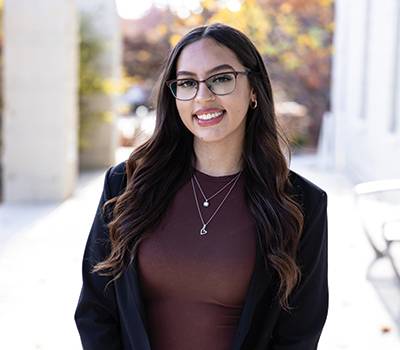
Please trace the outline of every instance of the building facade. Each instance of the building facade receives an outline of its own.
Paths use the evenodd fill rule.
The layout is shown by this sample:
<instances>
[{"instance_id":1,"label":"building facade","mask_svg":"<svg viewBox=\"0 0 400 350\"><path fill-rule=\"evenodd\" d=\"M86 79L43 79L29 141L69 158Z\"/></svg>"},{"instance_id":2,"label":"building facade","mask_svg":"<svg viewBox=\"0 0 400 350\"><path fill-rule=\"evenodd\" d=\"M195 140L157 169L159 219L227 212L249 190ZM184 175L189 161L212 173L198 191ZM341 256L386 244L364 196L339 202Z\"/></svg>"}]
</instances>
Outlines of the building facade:
<instances>
[{"instance_id":1,"label":"building facade","mask_svg":"<svg viewBox=\"0 0 400 350\"><path fill-rule=\"evenodd\" d=\"M343 171L355 182L400 177L400 0L335 0L335 29L332 84L332 110L325 118L320 146L325 149L325 156L335 168Z\"/></svg>"}]
</instances>

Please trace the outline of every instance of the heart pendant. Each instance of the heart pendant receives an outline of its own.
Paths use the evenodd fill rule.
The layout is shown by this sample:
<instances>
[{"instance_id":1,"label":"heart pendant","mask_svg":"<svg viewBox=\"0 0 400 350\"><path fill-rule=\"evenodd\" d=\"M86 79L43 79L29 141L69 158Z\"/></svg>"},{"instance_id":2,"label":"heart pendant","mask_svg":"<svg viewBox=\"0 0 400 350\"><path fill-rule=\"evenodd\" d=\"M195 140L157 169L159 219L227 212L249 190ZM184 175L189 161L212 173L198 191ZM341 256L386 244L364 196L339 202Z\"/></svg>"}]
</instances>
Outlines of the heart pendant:
<instances>
[{"instance_id":1,"label":"heart pendant","mask_svg":"<svg viewBox=\"0 0 400 350\"><path fill-rule=\"evenodd\" d=\"M206 225L205 225L201 228L200 233L200 235L204 235L207 234Z\"/></svg>"}]
</instances>

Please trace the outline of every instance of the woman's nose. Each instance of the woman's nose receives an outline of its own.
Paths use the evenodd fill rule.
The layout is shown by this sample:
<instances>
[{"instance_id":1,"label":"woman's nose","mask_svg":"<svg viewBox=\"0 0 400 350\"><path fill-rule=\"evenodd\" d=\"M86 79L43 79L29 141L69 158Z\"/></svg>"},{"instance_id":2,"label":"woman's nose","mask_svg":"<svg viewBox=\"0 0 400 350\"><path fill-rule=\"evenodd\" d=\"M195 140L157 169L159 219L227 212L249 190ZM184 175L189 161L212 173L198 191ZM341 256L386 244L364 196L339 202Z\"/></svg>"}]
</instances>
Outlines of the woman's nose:
<instances>
[{"instance_id":1,"label":"woman's nose","mask_svg":"<svg viewBox=\"0 0 400 350\"><path fill-rule=\"evenodd\" d=\"M215 96L212 92L208 87L205 82L200 82L199 84L197 93L195 98L199 101L213 99Z\"/></svg>"}]
</instances>

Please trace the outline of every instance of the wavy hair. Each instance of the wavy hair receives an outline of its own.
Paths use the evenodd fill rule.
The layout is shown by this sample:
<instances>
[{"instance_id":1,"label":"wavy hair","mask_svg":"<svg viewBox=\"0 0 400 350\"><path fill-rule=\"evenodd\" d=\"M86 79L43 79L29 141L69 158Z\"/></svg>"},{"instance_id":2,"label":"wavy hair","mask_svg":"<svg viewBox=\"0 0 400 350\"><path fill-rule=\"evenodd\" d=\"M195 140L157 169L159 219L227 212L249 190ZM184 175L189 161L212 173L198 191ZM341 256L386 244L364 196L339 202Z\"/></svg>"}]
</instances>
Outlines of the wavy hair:
<instances>
[{"instance_id":1,"label":"wavy hair","mask_svg":"<svg viewBox=\"0 0 400 350\"><path fill-rule=\"evenodd\" d=\"M256 222L257 236L262 249L265 265L272 267L279 281L277 293L281 307L289 309L288 299L290 293L299 281L301 275L299 267L296 262L296 254L303 226L303 214L299 205L290 194L291 185L288 165L283 150L285 146L290 160L290 149L286 140L278 128L274 107L272 90L270 80L262 58L255 46L243 33L227 25L218 23L195 28L185 35L171 51L165 63L158 87L155 130L151 137L131 154L125 164L127 181L124 192L106 202L104 208L112 204L112 216L108 224L111 251L108 257L95 265L93 271L105 275L113 276L112 281L120 277L126 267L133 261L139 245L149 231L157 226L175 194L191 177L194 171L192 163L195 156L193 148L193 136L180 120L175 99L164 82L176 78L176 64L180 54L187 45L204 38L210 38L234 52L241 63L252 72L248 77L257 97L258 109L248 108L243 153L243 171L247 203Z\"/></svg>"}]
</instances>

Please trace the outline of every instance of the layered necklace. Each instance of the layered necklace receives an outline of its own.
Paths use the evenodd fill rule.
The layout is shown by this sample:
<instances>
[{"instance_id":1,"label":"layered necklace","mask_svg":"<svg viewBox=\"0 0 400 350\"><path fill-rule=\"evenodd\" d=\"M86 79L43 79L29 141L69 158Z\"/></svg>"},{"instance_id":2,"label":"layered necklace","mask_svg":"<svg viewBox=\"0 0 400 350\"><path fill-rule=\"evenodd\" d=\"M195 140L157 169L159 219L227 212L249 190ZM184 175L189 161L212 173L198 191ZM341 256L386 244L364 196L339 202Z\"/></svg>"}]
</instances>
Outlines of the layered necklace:
<instances>
[{"instance_id":1,"label":"layered necklace","mask_svg":"<svg viewBox=\"0 0 400 350\"><path fill-rule=\"evenodd\" d=\"M204 192L195 174L193 174L191 181L194 197L196 204L199 216L201 220L203 226L200 230L200 235L204 235L207 234L207 226L212 220L217 213L223 205L234 188L242 172L240 172L221 188L211 196L207 197ZM207 208L209 205L209 201L220 193L230 185L231 186L219 205L217 207L208 220L206 222L204 219L201 211L199 202L195 188L195 182L198 187L204 199L203 203L203 207Z\"/></svg>"}]
</instances>

